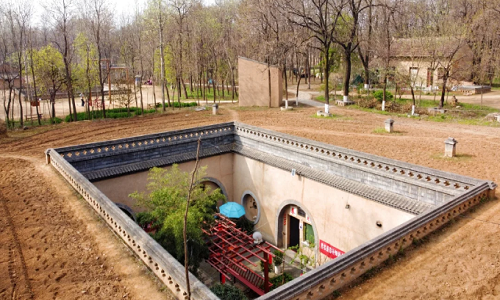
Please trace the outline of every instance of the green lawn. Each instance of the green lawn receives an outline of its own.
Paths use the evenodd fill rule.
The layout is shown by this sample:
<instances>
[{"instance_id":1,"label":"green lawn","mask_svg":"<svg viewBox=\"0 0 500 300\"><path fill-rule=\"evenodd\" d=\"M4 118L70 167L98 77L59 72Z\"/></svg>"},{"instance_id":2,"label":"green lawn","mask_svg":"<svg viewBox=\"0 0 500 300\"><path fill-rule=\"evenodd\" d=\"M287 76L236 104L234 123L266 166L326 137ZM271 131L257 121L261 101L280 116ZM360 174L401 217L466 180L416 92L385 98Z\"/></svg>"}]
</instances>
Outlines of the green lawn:
<instances>
[{"instance_id":1,"label":"green lawn","mask_svg":"<svg viewBox=\"0 0 500 300\"><path fill-rule=\"evenodd\" d=\"M483 106L475 104L471 104L462 102L458 102L461 110L476 111L480 111L485 112L485 114L496 112L499 110L491 107ZM436 101L432 100L420 100L416 99L416 107L427 108L439 107L439 100ZM412 99L403 98L394 100L399 104L403 105L405 104L412 103ZM456 109L456 107L452 105L449 105L445 103L444 108L447 109Z\"/></svg>"},{"instance_id":2,"label":"green lawn","mask_svg":"<svg viewBox=\"0 0 500 300\"><path fill-rule=\"evenodd\" d=\"M334 102L336 100L342 100L343 98L343 96L339 94L337 94L335 98L335 95L330 95L330 100L329 98L330 104L334 104L331 102ZM325 99L324 95L320 95L316 97L315 98L314 100L325 103Z\"/></svg>"},{"instance_id":3,"label":"green lawn","mask_svg":"<svg viewBox=\"0 0 500 300\"><path fill-rule=\"evenodd\" d=\"M422 120L436 122L456 123L459 124L497 127L500 127L500 123L495 121L489 121L485 119L486 115L500 111L500 110L490 107L460 102L459 104L460 108L445 104L444 108L447 109L447 114L429 115L424 114L417 117L410 117ZM380 109L372 108L364 108L356 104L346 107L348 109L362 110L363 111L385 115L390 115L403 117L407 117L410 112L395 112L381 111ZM439 105L439 101L427 100L418 101L417 99L416 104L417 107L426 109L436 107ZM401 99L392 100L402 106L410 106L412 103L412 99Z\"/></svg>"}]
</instances>

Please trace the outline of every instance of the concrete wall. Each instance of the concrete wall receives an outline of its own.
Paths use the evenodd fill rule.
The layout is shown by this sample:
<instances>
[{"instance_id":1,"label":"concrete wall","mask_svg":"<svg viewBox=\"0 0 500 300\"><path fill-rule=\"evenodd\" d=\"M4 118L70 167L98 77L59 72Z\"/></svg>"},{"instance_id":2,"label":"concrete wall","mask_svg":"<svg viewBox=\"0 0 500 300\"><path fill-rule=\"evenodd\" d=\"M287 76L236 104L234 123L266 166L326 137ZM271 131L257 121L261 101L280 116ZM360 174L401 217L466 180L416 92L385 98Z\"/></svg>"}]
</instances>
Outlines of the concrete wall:
<instances>
[{"instance_id":1,"label":"concrete wall","mask_svg":"<svg viewBox=\"0 0 500 300\"><path fill-rule=\"evenodd\" d=\"M245 195L251 194L258 203L259 219L255 225L267 241L288 248L288 241L289 229L279 227L279 218L288 213L289 205L297 206L306 211L310 221L301 220L312 225L316 233L316 246L320 239L346 252L414 217L414 215L346 192L298 175L292 177L289 172L280 169L238 154L225 154L218 156L205 158L200 161L200 166L207 166L206 175L220 182L228 195L228 200L243 204L242 200ZM141 210L128 195L135 191L146 191L147 179L147 171L103 180L93 183L96 187L115 203L121 203L129 206L136 212ZM188 172L192 170L194 162L179 164L180 169ZM382 222L382 227L375 226L377 221ZM303 241L303 231L300 230L301 243ZM322 257L322 261L327 261L326 257ZM349 209L345 208L346 204L350 205ZM282 241L277 240L284 235Z\"/></svg>"},{"instance_id":2,"label":"concrete wall","mask_svg":"<svg viewBox=\"0 0 500 300\"><path fill-rule=\"evenodd\" d=\"M284 228L285 235L278 231L278 223L279 215L285 213L284 209L289 205L297 205L306 212L317 234L316 239L317 246L320 239L346 252L414 217L414 215L334 188L330 186L297 175L293 177L289 172L240 155L234 155L233 190L233 197L238 203L249 190L255 195L260 211L260 218L256 226L267 241L277 244L279 236L285 236L282 246L287 247L288 228ZM376 221L382 221L383 227L376 226ZM303 230L300 231L301 243L303 240ZM344 208L348 202L351 209Z\"/></svg>"},{"instance_id":3,"label":"concrete wall","mask_svg":"<svg viewBox=\"0 0 500 300\"><path fill-rule=\"evenodd\" d=\"M269 95L269 77L267 64L262 63L245 58L239 57L238 62L238 76L239 94L239 106L269 106L270 102ZM271 107L280 107L282 103L283 95L282 73L280 69L274 66L270 66L271 76Z\"/></svg>"},{"instance_id":4,"label":"concrete wall","mask_svg":"<svg viewBox=\"0 0 500 300\"><path fill-rule=\"evenodd\" d=\"M135 200L127 196L135 191L146 192L148 170L136 173L102 180L93 183L96 187L115 203L121 203L127 205L135 212L143 211L143 209L135 205ZM200 166L207 166L206 177L217 179L222 185L230 201L232 199L233 183L233 169L232 160L233 154L225 154L223 155L205 158L200 160ZM194 169L194 161L179 164L179 168L183 171L190 172Z\"/></svg>"}]
</instances>

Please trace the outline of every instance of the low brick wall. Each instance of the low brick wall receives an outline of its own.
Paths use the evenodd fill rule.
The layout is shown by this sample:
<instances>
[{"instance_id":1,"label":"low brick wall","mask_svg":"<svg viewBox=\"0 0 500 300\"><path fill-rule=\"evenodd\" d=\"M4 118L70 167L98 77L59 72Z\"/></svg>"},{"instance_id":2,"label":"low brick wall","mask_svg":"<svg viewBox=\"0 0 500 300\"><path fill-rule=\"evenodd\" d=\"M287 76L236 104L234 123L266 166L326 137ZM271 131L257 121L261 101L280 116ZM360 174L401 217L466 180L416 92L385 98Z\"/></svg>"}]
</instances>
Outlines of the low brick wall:
<instances>
[{"instance_id":1,"label":"low brick wall","mask_svg":"<svg viewBox=\"0 0 500 300\"><path fill-rule=\"evenodd\" d=\"M48 162L50 162L73 187L106 222L109 226L134 252L172 292L179 299L187 299L185 276L185 270L183 266L131 219L121 212L119 208L73 167L53 149L48 149L46 152ZM190 273L191 293L191 298L200 300L209 299L219 299L208 288L194 276Z\"/></svg>"}]
</instances>

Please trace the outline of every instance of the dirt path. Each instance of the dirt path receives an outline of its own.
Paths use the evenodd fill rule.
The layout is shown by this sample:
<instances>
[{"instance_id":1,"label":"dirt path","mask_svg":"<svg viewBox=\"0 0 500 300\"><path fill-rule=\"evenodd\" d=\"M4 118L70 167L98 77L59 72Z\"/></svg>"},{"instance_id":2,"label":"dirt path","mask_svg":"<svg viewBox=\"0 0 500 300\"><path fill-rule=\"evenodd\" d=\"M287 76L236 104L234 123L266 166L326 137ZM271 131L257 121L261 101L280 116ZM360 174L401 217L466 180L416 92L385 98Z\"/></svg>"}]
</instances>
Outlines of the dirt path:
<instances>
[{"instance_id":1,"label":"dirt path","mask_svg":"<svg viewBox=\"0 0 500 300\"><path fill-rule=\"evenodd\" d=\"M146 270L148 269L134 258L128 250L89 209L86 205L43 159L26 156L1 154L0 159L0 243L0 252L3 256L0 260L0 299L143 299L147 297L151 299L167 299L172 297L159 291L160 286Z\"/></svg>"},{"instance_id":2,"label":"dirt path","mask_svg":"<svg viewBox=\"0 0 500 300\"><path fill-rule=\"evenodd\" d=\"M500 183L500 131L496 128L430 122L404 118L395 118L395 134L376 134L373 130L383 127L386 116L336 108L334 119L318 119L313 117L317 109L300 107L288 112L282 112L278 109L227 109L235 106L222 105L219 115L213 116L210 111L197 112L186 111L122 120L83 122L39 129L38 133L29 131L11 133L9 138L0 140L0 276L0 299L43 299L120 299L124 296L133 299L154 299L169 298L168 294L159 292L159 288L146 269L106 227L86 204L50 166L45 165L43 151L47 148L112 139L234 120L369 153ZM350 290L342 292L341 299L496 299L500 290L500 246L497 241L500 230L500 202L496 200L484 204L466 218L460 218L445 230L433 236L423 245L407 252L399 263L385 268L374 277ZM445 139L450 136L458 139L458 158L442 159Z\"/></svg>"}]
</instances>

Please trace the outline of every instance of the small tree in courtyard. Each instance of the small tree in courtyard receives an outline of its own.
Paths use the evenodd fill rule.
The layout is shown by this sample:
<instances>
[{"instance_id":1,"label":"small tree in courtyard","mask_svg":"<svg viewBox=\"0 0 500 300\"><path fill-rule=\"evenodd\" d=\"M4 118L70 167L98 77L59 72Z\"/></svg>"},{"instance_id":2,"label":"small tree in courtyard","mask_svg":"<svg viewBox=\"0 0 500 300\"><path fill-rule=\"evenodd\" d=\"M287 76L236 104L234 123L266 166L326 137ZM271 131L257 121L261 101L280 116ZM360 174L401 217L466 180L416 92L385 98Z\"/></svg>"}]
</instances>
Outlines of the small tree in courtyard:
<instances>
[{"instance_id":1,"label":"small tree in courtyard","mask_svg":"<svg viewBox=\"0 0 500 300\"><path fill-rule=\"evenodd\" d=\"M137 204L146 208L143 219L154 220L159 227L153 235L154 239L179 261L183 263L185 258L184 251L183 227L187 201L191 184L191 174L181 171L177 165L173 165L170 169L154 168L149 171L148 178L147 193L141 193L135 192L129 196L137 200ZM203 187L200 183L205 176L206 167L201 167L194 175L194 184L191 189L188 214L187 215L187 241L189 257L189 269L195 275L202 259L207 257L208 251L203 240L202 227L208 227L214 220L213 215L216 211L217 200L225 200L225 196L221 193L219 189L213 190L207 187Z\"/></svg>"}]
</instances>

